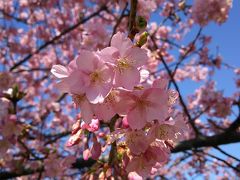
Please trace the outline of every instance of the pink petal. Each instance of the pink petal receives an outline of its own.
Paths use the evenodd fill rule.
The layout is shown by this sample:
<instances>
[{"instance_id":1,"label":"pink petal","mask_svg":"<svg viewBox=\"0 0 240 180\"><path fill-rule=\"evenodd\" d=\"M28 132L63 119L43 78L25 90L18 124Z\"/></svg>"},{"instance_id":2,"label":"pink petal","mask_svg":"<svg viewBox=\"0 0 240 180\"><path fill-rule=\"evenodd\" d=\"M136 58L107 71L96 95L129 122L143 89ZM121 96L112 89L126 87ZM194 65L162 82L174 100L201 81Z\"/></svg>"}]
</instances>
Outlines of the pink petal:
<instances>
[{"instance_id":1,"label":"pink petal","mask_svg":"<svg viewBox=\"0 0 240 180\"><path fill-rule=\"evenodd\" d=\"M94 118L93 105L89 103L90 102L86 99L82 101L80 105L81 114L83 119L87 124L91 123L91 120Z\"/></svg>"},{"instance_id":2,"label":"pink petal","mask_svg":"<svg viewBox=\"0 0 240 180\"><path fill-rule=\"evenodd\" d=\"M140 154L145 152L147 149L149 145L149 142L147 137L144 131L140 130L141 131L132 131L128 133L127 134L127 145L129 148L131 152L132 153L136 155L140 155Z\"/></svg>"},{"instance_id":3,"label":"pink petal","mask_svg":"<svg viewBox=\"0 0 240 180\"><path fill-rule=\"evenodd\" d=\"M131 129L135 130L135 129L139 130L143 128L145 126L146 122L146 113L142 110L138 108L134 108L134 109L130 111L127 115L127 119L128 123L131 128Z\"/></svg>"},{"instance_id":4,"label":"pink petal","mask_svg":"<svg viewBox=\"0 0 240 180\"><path fill-rule=\"evenodd\" d=\"M152 104L151 106L146 109L147 113L147 121L149 122L155 119L159 120L161 122L165 121L165 120L168 116L168 97L167 92L161 89L155 88L151 88L147 90L146 89L146 93L150 92L151 93L147 96L147 100L151 102Z\"/></svg>"},{"instance_id":5,"label":"pink petal","mask_svg":"<svg viewBox=\"0 0 240 180\"><path fill-rule=\"evenodd\" d=\"M79 71L74 71L68 78L68 80L67 78L70 88L70 92L73 94L83 94L85 91L86 86L89 84L89 80L88 80L87 76Z\"/></svg>"},{"instance_id":6,"label":"pink petal","mask_svg":"<svg viewBox=\"0 0 240 180\"><path fill-rule=\"evenodd\" d=\"M96 136L93 136L93 145L90 151L91 151L92 157L92 159L97 160L98 160L98 159L101 154L101 145L97 140Z\"/></svg>"},{"instance_id":7,"label":"pink petal","mask_svg":"<svg viewBox=\"0 0 240 180\"><path fill-rule=\"evenodd\" d=\"M124 33L120 32L117 33L112 37L111 42L111 46L117 48L119 50L121 58L122 57L123 57L126 51L133 46L133 45L130 39L126 37Z\"/></svg>"},{"instance_id":8,"label":"pink petal","mask_svg":"<svg viewBox=\"0 0 240 180\"><path fill-rule=\"evenodd\" d=\"M85 73L89 73L95 70L96 66L98 62L97 63L98 59L97 56L92 52L84 50L80 52L80 54L76 60L76 62L78 69Z\"/></svg>"},{"instance_id":9,"label":"pink petal","mask_svg":"<svg viewBox=\"0 0 240 180\"><path fill-rule=\"evenodd\" d=\"M140 67L146 64L148 59L147 53L146 50L136 47L131 47L133 48L128 49L125 55L128 60L131 61L133 66L136 67Z\"/></svg>"},{"instance_id":10,"label":"pink petal","mask_svg":"<svg viewBox=\"0 0 240 180\"><path fill-rule=\"evenodd\" d=\"M119 50L117 48L113 47L107 47L103 49L99 52L100 59L101 58L103 61L112 63L114 64L116 60L119 56L120 54L119 55Z\"/></svg>"},{"instance_id":11,"label":"pink petal","mask_svg":"<svg viewBox=\"0 0 240 180\"><path fill-rule=\"evenodd\" d=\"M160 78L155 80L154 80L153 84L153 88L159 88L165 90L166 90L169 82L167 79Z\"/></svg>"},{"instance_id":12,"label":"pink petal","mask_svg":"<svg viewBox=\"0 0 240 180\"><path fill-rule=\"evenodd\" d=\"M111 86L110 84L99 84L101 85L96 85L88 86L90 87L86 90L86 94L87 98L91 103L95 104L99 103L103 103L104 99L109 93L110 92L112 87Z\"/></svg>"},{"instance_id":13,"label":"pink petal","mask_svg":"<svg viewBox=\"0 0 240 180\"><path fill-rule=\"evenodd\" d=\"M130 97L130 93L129 91L121 90L119 94L117 104L116 102L115 107L116 113L118 113L120 115L125 115L130 111L128 110L132 109L135 103L135 102L131 96Z\"/></svg>"},{"instance_id":14,"label":"pink petal","mask_svg":"<svg viewBox=\"0 0 240 180\"><path fill-rule=\"evenodd\" d=\"M63 67L65 66L59 65L53 65L53 67L51 69L51 73L56 77L61 79L64 78L68 77L69 74L67 68Z\"/></svg>"},{"instance_id":15,"label":"pink petal","mask_svg":"<svg viewBox=\"0 0 240 180\"><path fill-rule=\"evenodd\" d=\"M127 68L129 69L124 69L124 70L120 72L118 69L116 72L115 81L115 85L118 87L122 87L126 89L131 90L140 82L140 75L139 71L135 68Z\"/></svg>"},{"instance_id":16,"label":"pink petal","mask_svg":"<svg viewBox=\"0 0 240 180\"><path fill-rule=\"evenodd\" d=\"M68 93L70 92L69 84L68 80L70 80L66 78L64 79L56 84L55 83L55 87L61 91L61 92Z\"/></svg>"},{"instance_id":17,"label":"pink petal","mask_svg":"<svg viewBox=\"0 0 240 180\"><path fill-rule=\"evenodd\" d=\"M105 122L109 122L110 120L116 113L113 108L112 105L112 104L104 102L100 104L97 104L95 110L95 111L97 118L104 121Z\"/></svg>"}]
</instances>

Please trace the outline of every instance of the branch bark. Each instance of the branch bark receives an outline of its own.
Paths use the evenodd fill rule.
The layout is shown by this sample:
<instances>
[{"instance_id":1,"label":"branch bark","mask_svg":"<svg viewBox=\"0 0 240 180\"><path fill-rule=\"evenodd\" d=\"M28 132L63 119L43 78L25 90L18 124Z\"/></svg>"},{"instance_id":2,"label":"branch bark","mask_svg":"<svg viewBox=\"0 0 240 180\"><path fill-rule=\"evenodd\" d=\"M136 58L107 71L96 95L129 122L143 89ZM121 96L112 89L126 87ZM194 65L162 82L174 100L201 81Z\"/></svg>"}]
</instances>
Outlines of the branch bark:
<instances>
[{"instance_id":1,"label":"branch bark","mask_svg":"<svg viewBox=\"0 0 240 180\"><path fill-rule=\"evenodd\" d=\"M227 144L240 142L240 133L238 132L234 132L230 133L222 133L217 135L204 137L206 136L200 136L194 139L189 140L185 141L182 142L173 149L172 152L173 153L183 152L183 151L195 149L205 147L212 147Z\"/></svg>"},{"instance_id":2,"label":"branch bark","mask_svg":"<svg viewBox=\"0 0 240 180\"><path fill-rule=\"evenodd\" d=\"M132 40L133 40L137 32L136 33L135 25L136 21L137 5L138 1L136 0L131 0L130 9L129 24L129 33L128 37Z\"/></svg>"}]
</instances>

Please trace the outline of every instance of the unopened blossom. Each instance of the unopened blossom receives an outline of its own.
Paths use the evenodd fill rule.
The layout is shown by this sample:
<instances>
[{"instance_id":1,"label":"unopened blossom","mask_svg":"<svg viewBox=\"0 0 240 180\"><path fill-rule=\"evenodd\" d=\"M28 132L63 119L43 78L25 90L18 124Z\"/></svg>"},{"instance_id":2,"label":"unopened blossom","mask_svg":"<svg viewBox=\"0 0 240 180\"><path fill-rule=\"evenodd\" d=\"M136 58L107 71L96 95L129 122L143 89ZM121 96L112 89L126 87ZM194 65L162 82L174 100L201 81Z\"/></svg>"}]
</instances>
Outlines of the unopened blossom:
<instances>
[{"instance_id":1,"label":"unopened blossom","mask_svg":"<svg viewBox=\"0 0 240 180\"><path fill-rule=\"evenodd\" d=\"M98 119L93 119L92 118L91 123L88 124L84 122L81 123L81 129L85 129L89 131L90 132L94 132L98 130L100 125L100 123Z\"/></svg>"},{"instance_id":2,"label":"unopened blossom","mask_svg":"<svg viewBox=\"0 0 240 180\"><path fill-rule=\"evenodd\" d=\"M5 119L9 113L9 109L11 105L11 103L8 99L4 98L0 98L0 122L1 124L1 120Z\"/></svg>"},{"instance_id":3,"label":"unopened blossom","mask_svg":"<svg viewBox=\"0 0 240 180\"><path fill-rule=\"evenodd\" d=\"M124 33L118 32L112 38L111 43L111 47L109 47L105 48L99 52L101 58L113 66L115 70L114 82L116 87L122 87L126 89L132 90L134 86L136 86L140 81L140 74L138 68L144 65L146 62L148 58L145 50L138 47L134 47L134 46L130 39L126 37Z\"/></svg>"},{"instance_id":4,"label":"unopened blossom","mask_svg":"<svg viewBox=\"0 0 240 180\"><path fill-rule=\"evenodd\" d=\"M98 141L96 136L94 134L93 139L93 144L91 149L90 150L92 159L93 159L97 160L101 154L101 145Z\"/></svg>"},{"instance_id":5,"label":"unopened blossom","mask_svg":"<svg viewBox=\"0 0 240 180\"><path fill-rule=\"evenodd\" d=\"M13 82L13 78L10 73L6 72L0 72L0 96L2 93L2 91L6 90L11 87Z\"/></svg>"}]
</instances>

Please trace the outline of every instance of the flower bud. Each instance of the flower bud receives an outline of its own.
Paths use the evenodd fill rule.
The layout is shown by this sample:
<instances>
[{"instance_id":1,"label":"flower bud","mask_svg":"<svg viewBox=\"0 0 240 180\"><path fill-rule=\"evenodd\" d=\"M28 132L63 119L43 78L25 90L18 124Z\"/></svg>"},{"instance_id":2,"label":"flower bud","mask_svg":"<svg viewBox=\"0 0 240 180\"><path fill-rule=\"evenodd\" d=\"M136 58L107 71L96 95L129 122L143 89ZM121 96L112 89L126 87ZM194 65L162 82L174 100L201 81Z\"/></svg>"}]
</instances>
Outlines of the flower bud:
<instances>
[{"instance_id":1,"label":"flower bud","mask_svg":"<svg viewBox=\"0 0 240 180\"><path fill-rule=\"evenodd\" d=\"M147 41L148 33L147 32L143 32L140 36L139 41L136 43L138 47L140 47L144 45Z\"/></svg>"},{"instance_id":2,"label":"flower bud","mask_svg":"<svg viewBox=\"0 0 240 180\"><path fill-rule=\"evenodd\" d=\"M141 16L138 16L136 20L136 26L139 31L144 30L146 28L147 24L147 22L145 18Z\"/></svg>"}]
</instances>

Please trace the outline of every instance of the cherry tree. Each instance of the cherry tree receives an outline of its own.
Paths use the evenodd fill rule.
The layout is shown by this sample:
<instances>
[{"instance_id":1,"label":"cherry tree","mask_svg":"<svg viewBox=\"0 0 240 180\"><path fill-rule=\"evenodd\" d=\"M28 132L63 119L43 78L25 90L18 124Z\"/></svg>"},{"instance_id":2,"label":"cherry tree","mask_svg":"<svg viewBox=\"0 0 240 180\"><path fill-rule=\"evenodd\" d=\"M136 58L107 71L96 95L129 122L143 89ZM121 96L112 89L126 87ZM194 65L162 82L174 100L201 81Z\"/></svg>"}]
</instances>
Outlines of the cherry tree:
<instances>
[{"instance_id":1,"label":"cherry tree","mask_svg":"<svg viewBox=\"0 0 240 180\"><path fill-rule=\"evenodd\" d=\"M211 22L220 25L227 21L229 12L232 6L232 0L197 0L193 1L177 0L88 0L70 0L66 1L56 0L0 0L0 48L0 179L18 178L25 179L42 179L46 178L67 179L141 179L152 178L169 179L173 178L180 179L199 176L208 178L213 174L221 178L233 178L240 175L240 159L223 150L221 145L240 142L240 100L239 96L240 78L240 69L226 62L220 54L214 55L209 47L212 37L204 34L204 28ZM224 68L235 73L235 92L227 98L221 89L217 89L213 76ZM182 93L181 84L188 80L195 84L197 88L190 94ZM186 38L190 34L193 39Z\"/></svg>"}]
</instances>

